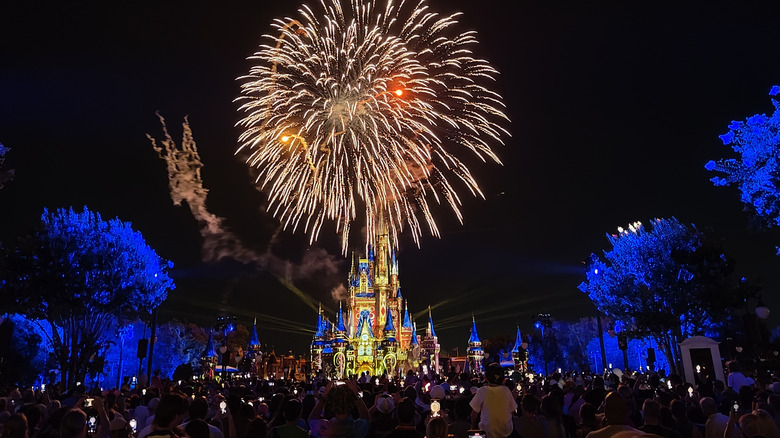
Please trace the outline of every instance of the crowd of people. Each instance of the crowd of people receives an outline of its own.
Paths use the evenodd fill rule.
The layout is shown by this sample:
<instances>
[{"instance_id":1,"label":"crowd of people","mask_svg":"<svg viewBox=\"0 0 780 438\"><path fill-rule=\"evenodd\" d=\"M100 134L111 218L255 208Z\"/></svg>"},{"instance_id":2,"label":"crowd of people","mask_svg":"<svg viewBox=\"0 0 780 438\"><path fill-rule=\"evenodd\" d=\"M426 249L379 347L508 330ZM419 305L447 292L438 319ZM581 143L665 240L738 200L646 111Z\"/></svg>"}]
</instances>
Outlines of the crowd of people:
<instances>
[{"instance_id":1,"label":"crowd of people","mask_svg":"<svg viewBox=\"0 0 780 438\"><path fill-rule=\"evenodd\" d=\"M0 400L1 438L343 438L598 438L642 436L668 438L780 438L780 381L755 381L733 366L725 380L708 379L693 386L674 374L663 377L655 373L596 376L557 373L535 380L508 373L497 364L491 364L480 377L454 373L447 376L409 372L404 379L362 376L358 379L330 380L320 376L309 381L240 379L222 381L169 381L156 377L148 387L88 391L81 385L60 394L54 389L11 388Z\"/></svg>"}]
</instances>

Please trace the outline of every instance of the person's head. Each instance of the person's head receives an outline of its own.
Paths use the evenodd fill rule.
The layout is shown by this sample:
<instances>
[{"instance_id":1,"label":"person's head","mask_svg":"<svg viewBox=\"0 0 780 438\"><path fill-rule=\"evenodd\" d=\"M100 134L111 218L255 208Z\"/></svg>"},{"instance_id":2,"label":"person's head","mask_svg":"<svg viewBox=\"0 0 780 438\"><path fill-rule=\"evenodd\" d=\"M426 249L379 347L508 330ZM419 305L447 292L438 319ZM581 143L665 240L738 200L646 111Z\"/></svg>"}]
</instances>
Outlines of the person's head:
<instances>
[{"instance_id":1,"label":"person's head","mask_svg":"<svg viewBox=\"0 0 780 438\"><path fill-rule=\"evenodd\" d=\"M561 409L558 402L558 398L551 395L546 395L542 397L541 404L541 412L546 418L551 419L560 419L562 414Z\"/></svg>"},{"instance_id":2,"label":"person's head","mask_svg":"<svg viewBox=\"0 0 780 438\"><path fill-rule=\"evenodd\" d=\"M447 438L448 434L448 425L446 421L443 417L433 417L428 423L426 427L426 438Z\"/></svg>"},{"instance_id":3,"label":"person's head","mask_svg":"<svg viewBox=\"0 0 780 438\"><path fill-rule=\"evenodd\" d=\"M184 416L189 411L189 399L181 391L173 391L163 395L160 400L159 404L157 408L153 424L159 428L168 429L179 424Z\"/></svg>"},{"instance_id":4,"label":"person's head","mask_svg":"<svg viewBox=\"0 0 780 438\"><path fill-rule=\"evenodd\" d=\"M765 410L761 409L755 409L752 413L755 417L756 424L761 436L771 438L779 438L780 433L772 415Z\"/></svg>"},{"instance_id":5,"label":"person's head","mask_svg":"<svg viewBox=\"0 0 780 438\"><path fill-rule=\"evenodd\" d=\"M593 403L584 402L580 407L579 414L581 422L587 424L591 424L597 421L596 413L597 415L597 408Z\"/></svg>"},{"instance_id":6,"label":"person's head","mask_svg":"<svg viewBox=\"0 0 780 438\"><path fill-rule=\"evenodd\" d=\"M331 409L336 416L348 416L353 410L356 397L350 388L345 385L340 386L334 386L328 393L326 400L327 407Z\"/></svg>"},{"instance_id":7,"label":"person's head","mask_svg":"<svg viewBox=\"0 0 780 438\"><path fill-rule=\"evenodd\" d=\"M642 411L645 423L649 425L660 424L661 405L655 400L651 399L646 399L643 404Z\"/></svg>"},{"instance_id":8,"label":"person's head","mask_svg":"<svg viewBox=\"0 0 780 438\"><path fill-rule=\"evenodd\" d=\"M496 363L491 363L487 368L485 372L485 377L489 384L498 385L502 383L504 378L504 371L500 364Z\"/></svg>"},{"instance_id":9,"label":"person's head","mask_svg":"<svg viewBox=\"0 0 780 438\"><path fill-rule=\"evenodd\" d=\"M297 420L300 416L302 410L302 406L300 402L296 399L292 398L285 401L285 403L283 406L283 411L284 419L289 422L293 422Z\"/></svg>"},{"instance_id":10,"label":"person's head","mask_svg":"<svg viewBox=\"0 0 780 438\"><path fill-rule=\"evenodd\" d=\"M395 407L394 401L392 397L388 395L383 394L378 397L376 401L377 410L383 414L387 415L391 414Z\"/></svg>"},{"instance_id":11,"label":"person's head","mask_svg":"<svg viewBox=\"0 0 780 438\"><path fill-rule=\"evenodd\" d=\"M415 410L414 402L408 398L403 398L400 402L396 408L396 411L398 418L399 423L406 424L406 425L413 424L414 420Z\"/></svg>"},{"instance_id":12,"label":"person's head","mask_svg":"<svg viewBox=\"0 0 780 438\"><path fill-rule=\"evenodd\" d=\"M717 413L717 402L713 398L709 397L703 397L699 402L702 412L705 417L708 417L713 414Z\"/></svg>"},{"instance_id":13,"label":"person's head","mask_svg":"<svg viewBox=\"0 0 780 438\"><path fill-rule=\"evenodd\" d=\"M87 417L85 413L78 409L72 409L65 414L60 423L60 438L84 438L86 435Z\"/></svg>"},{"instance_id":14,"label":"person's head","mask_svg":"<svg viewBox=\"0 0 780 438\"><path fill-rule=\"evenodd\" d=\"M11 416L6 421L2 431L2 438L28 438L28 424L27 419L24 414L19 413Z\"/></svg>"},{"instance_id":15,"label":"person's head","mask_svg":"<svg viewBox=\"0 0 780 438\"><path fill-rule=\"evenodd\" d=\"M189 422L186 426L184 430L187 437L194 438L209 438L210 434L210 430L208 424L202 419L194 419Z\"/></svg>"},{"instance_id":16,"label":"person's head","mask_svg":"<svg viewBox=\"0 0 780 438\"><path fill-rule=\"evenodd\" d=\"M268 428L268 424L262 417L258 417L252 421L247 428L246 438L265 438L267 434Z\"/></svg>"},{"instance_id":17,"label":"person's head","mask_svg":"<svg viewBox=\"0 0 780 438\"><path fill-rule=\"evenodd\" d=\"M604 420L607 425L622 425L627 424L629 411L628 404L621 394L616 391L609 392L604 401Z\"/></svg>"},{"instance_id":18,"label":"person's head","mask_svg":"<svg viewBox=\"0 0 780 438\"><path fill-rule=\"evenodd\" d=\"M741 370L741 367L737 361L730 361L727 366L729 371L733 373L742 371Z\"/></svg>"},{"instance_id":19,"label":"person's head","mask_svg":"<svg viewBox=\"0 0 780 438\"><path fill-rule=\"evenodd\" d=\"M522 398L521 406L524 413L529 413L533 414L538 410L540 403L536 396L529 393L525 393Z\"/></svg>"},{"instance_id":20,"label":"person's head","mask_svg":"<svg viewBox=\"0 0 780 438\"><path fill-rule=\"evenodd\" d=\"M208 412L208 403L205 397L201 396L197 396L190 404L189 410L189 414L190 420L199 419L205 419Z\"/></svg>"},{"instance_id":21,"label":"person's head","mask_svg":"<svg viewBox=\"0 0 780 438\"><path fill-rule=\"evenodd\" d=\"M461 396L456 399L455 404L454 413L455 411L455 417L460 420L469 420L471 412L472 409L469 403L469 398Z\"/></svg>"}]
</instances>

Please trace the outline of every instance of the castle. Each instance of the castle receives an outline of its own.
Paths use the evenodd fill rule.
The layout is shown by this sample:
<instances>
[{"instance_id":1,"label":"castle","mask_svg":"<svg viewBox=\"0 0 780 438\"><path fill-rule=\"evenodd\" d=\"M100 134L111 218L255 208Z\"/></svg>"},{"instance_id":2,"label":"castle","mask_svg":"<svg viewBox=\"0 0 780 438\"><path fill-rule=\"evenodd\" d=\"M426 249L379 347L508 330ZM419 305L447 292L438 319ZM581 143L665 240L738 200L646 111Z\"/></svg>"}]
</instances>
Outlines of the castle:
<instances>
[{"instance_id":1,"label":"castle","mask_svg":"<svg viewBox=\"0 0 780 438\"><path fill-rule=\"evenodd\" d=\"M409 316L407 304L401 293L395 249L391 247L386 228L376 237L376 247L369 246L367 257L356 259L353 253L351 269L348 278L348 297L344 307L341 302L333 324L319 308L316 331L311 346L311 363L313 373L321 372L330 377L339 378L366 373L370 376L403 374L409 370L416 370L423 365L428 366L431 372L439 373L439 356L440 346L434 330L430 307L425 335L418 336L416 325Z\"/></svg>"}]
</instances>

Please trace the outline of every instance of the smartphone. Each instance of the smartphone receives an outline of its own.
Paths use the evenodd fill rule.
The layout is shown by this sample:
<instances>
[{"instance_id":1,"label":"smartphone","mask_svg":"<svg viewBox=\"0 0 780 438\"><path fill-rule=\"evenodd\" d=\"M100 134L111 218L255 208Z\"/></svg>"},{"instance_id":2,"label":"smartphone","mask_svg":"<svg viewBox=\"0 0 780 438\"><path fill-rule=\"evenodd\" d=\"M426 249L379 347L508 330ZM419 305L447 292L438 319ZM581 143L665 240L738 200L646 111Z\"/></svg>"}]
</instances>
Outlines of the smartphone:
<instances>
[{"instance_id":1,"label":"smartphone","mask_svg":"<svg viewBox=\"0 0 780 438\"><path fill-rule=\"evenodd\" d=\"M738 402L736 400L733 404L733 408L732 406L734 412L738 412L740 408L740 406Z\"/></svg>"},{"instance_id":2,"label":"smartphone","mask_svg":"<svg viewBox=\"0 0 780 438\"><path fill-rule=\"evenodd\" d=\"M345 382L340 380L338 380L333 383L337 386L345 384Z\"/></svg>"},{"instance_id":3,"label":"smartphone","mask_svg":"<svg viewBox=\"0 0 780 438\"><path fill-rule=\"evenodd\" d=\"M431 408L431 416L434 417L438 417L440 416L439 411L440 413L440 404L439 400L435 399L433 399L430 406Z\"/></svg>"},{"instance_id":4,"label":"smartphone","mask_svg":"<svg viewBox=\"0 0 780 438\"><path fill-rule=\"evenodd\" d=\"M227 405L225 401L221 401L219 406L221 410L221 413L224 414L226 413L226 409Z\"/></svg>"},{"instance_id":5,"label":"smartphone","mask_svg":"<svg viewBox=\"0 0 780 438\"><path fill-rule=\"evenodd\" d=\"M143 389L142 390L142 395L146 395L146 391L147 392L145 388Z\"/></svg>"},{"instance_id":6,"label":"smartphone","mask_svg":"<svg viewBox=\"0 0 780 438\"><path fill-rule=\"evenodd\" d=\"M468 429L467 434L469 438L485 438L487 433L483 430L469 430Z\"/></svg>"},{"instance_id":7,"label":"smartphone","mask_svg":"<svg viewBox=\"0 0 780 438\"><path fill-rule=\"evenodd\" d=\"M97 416L92 415L94 416L89 416L87 424L87 432L90 434L95 434L97 430Z\"/></svg>"},{"instance_id":8,"label":"smartphone","mask_svg":"<svg viewBox=\"0 0 780 438\"><path fill-rule=\"evenodd\" d=\"M46 388L46 384L44 383L42 383L40 388L41 392L45 392Z\"/></svg>"},{"instance_id":9,"label":"smartphone","mask_svg":"<svg viewBox=\"0 0 780 438\"><path fill-rule=\"evenodd\" d=\"M93 405L94 398L88 398L86 399L85 399L82 405L82 407L87 408L91 408Z\"/></svg>"},{"instance_id":10,"label":"smartphone","mask_svg":"<svg viewBox=\"0 0 780 438\"><path fill-rule=\"evenodd\" d=\"M137 431L137 420L133 418L134 419L130 419L129 424L132 430L132 431L134 435Z\"/></svg>"}]
</instances>

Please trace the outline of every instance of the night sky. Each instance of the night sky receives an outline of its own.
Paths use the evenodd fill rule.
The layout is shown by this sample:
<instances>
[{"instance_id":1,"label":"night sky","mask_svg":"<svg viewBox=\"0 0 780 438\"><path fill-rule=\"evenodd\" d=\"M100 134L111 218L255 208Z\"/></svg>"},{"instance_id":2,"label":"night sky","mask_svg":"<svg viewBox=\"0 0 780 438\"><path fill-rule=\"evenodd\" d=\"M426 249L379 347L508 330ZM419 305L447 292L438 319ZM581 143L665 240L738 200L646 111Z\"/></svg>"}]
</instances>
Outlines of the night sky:
<instances>
[{"instance_id":1,"label":"night sky","mask_svg":"<svg viewBox=\"0 0 780 438\"><path fill-rule=\"evenodd\" d=\"M443 350L466 345L473 311L481 338L515 334L515 324L531 331L532 315L542 312L567 321L595 314L595 309L577 287L584 278L582 259L609 246L604 235L632 222L672 216L700 227L712 227L736 261L739 272L764 284L764 300L774 310L769 327L780 321L780 259L774 255L780 234L752 229L735 188L713 188L705 163L731 154L718 140L730 121L773 110L767 92L780 81L780 14L766 2L651 2L457 1L431 0L432 7L444 13L462 11L460 29L479 31L480 51L501 73L494 87L505 99L512 137L496 149L505 166L475 164L472 169L487 199L465 197L463 226L443 207L438 215L442 238L425 237L419 250L406 234L398 252L402 290L419 322L430 304ZM249 71L249 60L274 17L294 16L298 1L240 1L53 3L14 1L0 5L0 142L12 149L7 158L17 177L0 191L0 240L7 243L36 224L44 207L83 207L133 223L159 255L176 263L172 273L178 286L160 310L161 319L179 318L208 326L218 314L234 314L247 325L257 315L260 340L282 350L306 351L317 313L274 277L285 276L304 294L333 312L338 307L330 292L345 281L348 269L333 229L324 228L317 246L309 248L307 236L278 230L278 222L265 211L265 197L254 188L248 168L233 155L237 144L239 77ZM155 110L165 116L174 139L180 139L182 117L188 115L201 156L209 208L250 251L273 251L275 263L266 270L228 260L215 264L202 263L198 225L186 207L172 206L164 162L157 157L145 135L162 136Z\"/></svg>"}]
</instances>

